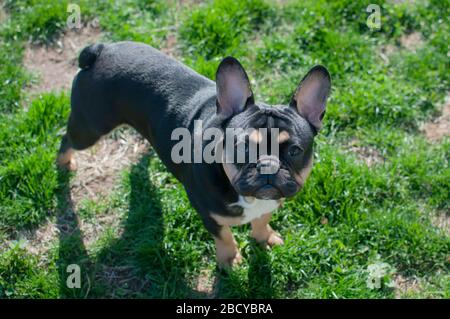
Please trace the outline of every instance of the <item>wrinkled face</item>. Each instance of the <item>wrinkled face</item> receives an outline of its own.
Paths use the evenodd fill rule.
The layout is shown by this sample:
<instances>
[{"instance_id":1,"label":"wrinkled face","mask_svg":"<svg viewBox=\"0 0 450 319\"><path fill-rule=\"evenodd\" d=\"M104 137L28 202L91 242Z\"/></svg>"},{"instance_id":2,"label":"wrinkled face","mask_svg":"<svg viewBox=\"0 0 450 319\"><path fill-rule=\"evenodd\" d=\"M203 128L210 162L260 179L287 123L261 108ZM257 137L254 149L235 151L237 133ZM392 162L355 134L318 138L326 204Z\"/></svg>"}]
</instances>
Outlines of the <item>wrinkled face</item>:
<instances>
[{"instance_id":1,"label":"wrinkled face","mask_svg":"<svg viewBox=\"0 0 450 319\"><path fill-rule=\"evenodd\" d=\"M254 197L261 199L278 199L295 195L303 186L312 166L313 146L314 135L321 129L327 98L331 88L331 82L329 72L322 66L313 67L302 80L295 91L288 105L271 106L261 103L255 103L247 74L241 64L235 58L229 57L220 62L216 75L217 97L217 113L223 118L227 129L240 129L243 133L232 136L225 134L225 149L223 161L223 168L231 184L239 195Z\"/></svg>"},{"instance_id":2,"label":"wrinkled face","mask_svg":"<svg viewBox=\"0 0 450 319\"><path fill-rule=\"evenodd\" d=\"M255 197L261 199L278 199L295 195L302 187L311 169L312 162L314 130L309 123L298 114L291 106L270 106L257 103L231 119L228 125L229 128L244 128L243 133L239 136L232 136L234 143L225 143L225 153L230 155L228 147L234 147L234 159L223 164L228 177L235 190L241 195ZM238 156L244 152L245 163L238 161ZM256 156L250 157L252 150Z\"/></svg>"}]
</instances>

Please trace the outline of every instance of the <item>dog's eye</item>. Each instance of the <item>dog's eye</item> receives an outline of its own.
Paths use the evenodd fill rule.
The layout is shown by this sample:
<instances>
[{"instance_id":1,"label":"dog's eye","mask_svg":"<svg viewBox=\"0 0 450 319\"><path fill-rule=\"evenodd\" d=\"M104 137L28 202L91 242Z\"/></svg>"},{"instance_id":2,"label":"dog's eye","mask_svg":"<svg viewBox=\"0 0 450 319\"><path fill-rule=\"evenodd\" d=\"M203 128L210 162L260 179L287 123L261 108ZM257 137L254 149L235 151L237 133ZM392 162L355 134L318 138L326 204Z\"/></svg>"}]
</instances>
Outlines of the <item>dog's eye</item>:
<instances>
[{"instance_id":1,"label":"dog's eye","mask_svg":"<svg viewBox=\"0 0 450 319\"><path fill-rule=\"evenodd\" d=\"M300 146L296 145L291 145L293 146L290 146L288 150L288 154L293 157L300 155L303 150Z\"/></svg>"}]
</instances>

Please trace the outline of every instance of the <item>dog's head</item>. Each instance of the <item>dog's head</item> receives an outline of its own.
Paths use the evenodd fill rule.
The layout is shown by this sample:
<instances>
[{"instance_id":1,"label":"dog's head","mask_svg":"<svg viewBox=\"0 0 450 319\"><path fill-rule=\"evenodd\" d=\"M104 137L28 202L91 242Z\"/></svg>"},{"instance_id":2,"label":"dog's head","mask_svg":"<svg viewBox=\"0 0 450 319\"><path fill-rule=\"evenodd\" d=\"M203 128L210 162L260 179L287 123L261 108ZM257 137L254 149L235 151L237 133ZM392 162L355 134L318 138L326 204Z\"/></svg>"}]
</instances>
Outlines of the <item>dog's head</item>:
<instances>
[{"instance_id":1,"label":"dog's head","mask_svg":"<svg viewBox=\"0 0 450 319\"><path fill-rule=\"evenodd\" d=\"M224 158L222 165L231 184L240 195L265 199L278 199L295 195L303 186L312 166L313 152L313 140L322 125L322 120L325 113L326 103L331 87L330 75L324 66L314 66L301 81L294 93L288 105L276 105L272 106L262 103L255 102L248 77L243 67L235 58L227 57L220 64L216 74L217 96L217 112L226 119L224 123L227 129L232 128L238 133L240 129L242 134L237 134L232 137L226 134Z\"/></svg>"}]
</instances>

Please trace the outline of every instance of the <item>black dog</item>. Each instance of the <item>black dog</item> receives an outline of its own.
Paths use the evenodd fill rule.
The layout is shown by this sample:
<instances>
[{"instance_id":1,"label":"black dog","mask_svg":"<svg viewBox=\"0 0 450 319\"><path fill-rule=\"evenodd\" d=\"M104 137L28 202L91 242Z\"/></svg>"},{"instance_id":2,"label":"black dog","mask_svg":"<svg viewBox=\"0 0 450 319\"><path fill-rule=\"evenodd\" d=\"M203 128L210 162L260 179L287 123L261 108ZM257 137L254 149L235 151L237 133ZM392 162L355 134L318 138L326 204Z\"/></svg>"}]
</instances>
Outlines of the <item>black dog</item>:
<instances>
[{"instance_id":1,"label":"black dog","mask_svg":"<svg viewBox=\"0 0 450 319\"><path fill-rule=\"evenodd\" d=\"M313 140L321 126L327 98L331 89L330 75L322 65L312 68L300 83L288 105L271 106L255 101L246 72L236 59L227 56L219 65L215 83L147 45L133 42L121 42L113 44L98 44L87 47L80 53L79 64L81 70L74 79L71 97L71 111L66 134L62 140L58 161L61 166L74 169L73 150L81 150L90 147L103 136L119 125L127 124L133 127L149 141L166 166L184 186L193 207L198 211L205 226L214 235L219 265L224 266L239 262L241 258L229 226L251 222L253 238L265 244L271 245L283 243L282 238L268 225L272 213L282 202L284 198L293 196L301 189L312 168ZM253 162L248 160L240 163L230 161L206 163L179 162L173 160L173 149L179 142L173 139L174 130L182 128L194 134L195 121L202 120L202 131L213 128L224 132L228 128L255 129L267 129L268 135L261 134L261 130L253 131L244 141L246 153L250 144L257 145L270 138L274 128L279 130L276 136L276 153L273 146ZM237 148L239 143L234 140L227 144L224 137L226 155L230 148ZM263 173L263 169L268 169L268 173Z\"/></svg>"}]
</instances>

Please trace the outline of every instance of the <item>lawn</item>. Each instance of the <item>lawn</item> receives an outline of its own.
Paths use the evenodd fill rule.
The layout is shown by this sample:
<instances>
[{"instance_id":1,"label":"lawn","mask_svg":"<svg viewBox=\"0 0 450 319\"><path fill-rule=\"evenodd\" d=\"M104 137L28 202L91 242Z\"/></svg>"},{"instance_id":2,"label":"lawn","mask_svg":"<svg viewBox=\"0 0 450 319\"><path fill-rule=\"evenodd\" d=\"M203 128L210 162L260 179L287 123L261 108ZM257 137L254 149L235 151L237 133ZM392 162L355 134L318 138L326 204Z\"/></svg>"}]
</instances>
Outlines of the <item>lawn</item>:
<instances>
[{"instance_id":1,"label":"lawn","mask_svg":"<svg viewBox=\"0 0 450 319\"><path fill-rule=\"evenodd\" d=\"M384 298L450 298L450 173L449 162L450 152L449 125L441 114L448 100L450 67L448 54L450 5L448 1L377 1L381 8L381 28L373 31L366 25L368 1L335 0L281 1L247 0L198 1L128 0L123 1L7 0L0 3L0 156L0 298ZM211 79L219 62L226 55L236 56L248 71L257 100L278 104L287 103L301 77L315 64L324 64L332 74L333 85L323 129L316 140L314 169L303 190L274 215L272 226L284 236L285 244L266 251L249 238L249 225L233 228L245 261L229 272L216 269L214 242L189 202L181 185L170 175L150 148L119 169L118 176L106 184L99 178L92 183L109 190L94 198L86 192L73 193L77 183L87 176L82 167L75 173L59 172L55 166L56 154L69 112L70 90L53 88L35 94L31 88L41 80L23 65L24 55L31 42L35 46L55 45L66 34L67 6L70 2L80 5L82 24L99 23L102 41L136 40L160 48ZM70 288L66 285L69 264L79 265L81 272L81 288ZM136 133L121 128L107 140L116 142ZM444 135L437 132L438 123L444 131Z\"/></svg>"}]
</instances>

